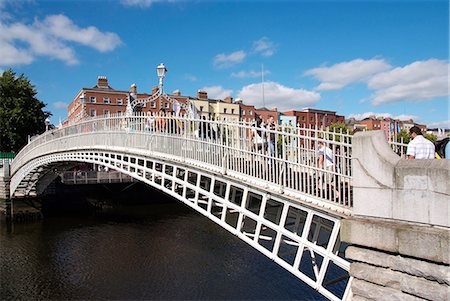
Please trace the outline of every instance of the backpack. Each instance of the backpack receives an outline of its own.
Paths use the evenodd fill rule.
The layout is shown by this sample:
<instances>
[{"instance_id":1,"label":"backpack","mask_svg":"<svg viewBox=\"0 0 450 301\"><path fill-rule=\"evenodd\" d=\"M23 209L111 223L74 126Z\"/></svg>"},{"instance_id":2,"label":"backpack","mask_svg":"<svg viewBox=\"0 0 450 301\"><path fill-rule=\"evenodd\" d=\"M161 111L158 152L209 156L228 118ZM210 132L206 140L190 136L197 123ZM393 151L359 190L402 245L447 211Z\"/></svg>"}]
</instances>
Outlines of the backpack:
<instances>
[{"instance_id":1,"label":"backpack","mask_svg":"<svg viewBox=\"0 0 450 301\"><path fill-rule=\"evenodd\" d=\"M436 154L436 158L445 158L445 150L446 146L450 139L449 137L447 137L443 139L435 142L435 149L437 156Z\"/></svg>"}]
</instances>

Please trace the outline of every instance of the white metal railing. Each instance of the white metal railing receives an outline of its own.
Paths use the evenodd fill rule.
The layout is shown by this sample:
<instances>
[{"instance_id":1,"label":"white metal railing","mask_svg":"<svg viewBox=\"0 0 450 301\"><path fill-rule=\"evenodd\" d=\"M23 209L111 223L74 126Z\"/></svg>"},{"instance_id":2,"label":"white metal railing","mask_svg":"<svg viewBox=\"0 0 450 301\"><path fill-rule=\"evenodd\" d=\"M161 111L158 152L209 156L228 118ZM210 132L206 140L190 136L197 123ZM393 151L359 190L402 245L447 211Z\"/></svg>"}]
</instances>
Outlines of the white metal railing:
<instances>
[{"instance_id":1,"label":"white metal railing","mask_svg":"<svg viewBox=\"0 0 450 301\"><path fill-rule=\"evenodd\" d=\"M217 119L213 120L184 117L176 117L169 115L136 113L131 116L117 115L92 117L75 124L46 132L33 140L21 150L14 161L11 172L13 174L32 157L26 156L35 148L44 143L65 137L74 136L97 132L106 133L120 132L152 135L152 141L147 147L147 151L168 156L180 160L215 169L234 177L290 195L300 194L313 199L331 203L340 207L352 208L351 140L351 134L331 132L314 128L305 128L282 125L277 125L271 129L263 124L257 128L254 122L233 121ZM318 144L322 140L332 152L334 167L326 169L318 165ZM264 139L255 139L256 134ZM129 144L130 149L137 145Z\"/></svg>"},{"instance_id":2,"label":"white metal railing","mask_svg":"<svg viewBox=\"0 0 450 301\"><path fill-rule=\"evenodd\" d=\"M114 170L110 171L82 171L65 171L60 174L62 183L70 185L71 184L88 184L111 183L127 183L137 181L132 177Z\"/></svg>"}]
</instances>

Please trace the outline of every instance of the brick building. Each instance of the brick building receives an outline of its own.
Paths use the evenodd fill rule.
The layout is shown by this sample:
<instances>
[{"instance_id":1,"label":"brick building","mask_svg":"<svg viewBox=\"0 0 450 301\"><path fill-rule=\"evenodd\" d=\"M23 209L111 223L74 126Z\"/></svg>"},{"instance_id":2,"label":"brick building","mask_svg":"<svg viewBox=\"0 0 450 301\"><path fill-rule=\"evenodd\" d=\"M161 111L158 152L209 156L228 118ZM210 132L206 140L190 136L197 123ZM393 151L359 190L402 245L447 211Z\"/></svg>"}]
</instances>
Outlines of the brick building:
<instances>
[{"instance_id":1,"label":"brick building","mask_svg":"<svg viewBox=\"0 0 450 301\"><path fill-rule=\"evenodd\" d=\"M277 122L278 122L279 117L279 113L277 110L277 108L268 109L264 107L260 108L255 109L255 114L260 116L265 124L271 116L272 117L273 117L276 123Z\"/></svg>"},{"instance_id":2,"label":"brick building","mask_svg":"<svg viewBox=\"0 0 450 301\"><path fill-rule=\"evenodd\" d=\"M335 111L322 110L310 108L306 108L301 111L291 110L292 111L283 112L284 115L291 116L296 116L296 123L301 127L314 127L323 128L329 126L334 123L341 122L345 122L345 118L341 115L337 115Z\"/></svg>"}]
</instances>

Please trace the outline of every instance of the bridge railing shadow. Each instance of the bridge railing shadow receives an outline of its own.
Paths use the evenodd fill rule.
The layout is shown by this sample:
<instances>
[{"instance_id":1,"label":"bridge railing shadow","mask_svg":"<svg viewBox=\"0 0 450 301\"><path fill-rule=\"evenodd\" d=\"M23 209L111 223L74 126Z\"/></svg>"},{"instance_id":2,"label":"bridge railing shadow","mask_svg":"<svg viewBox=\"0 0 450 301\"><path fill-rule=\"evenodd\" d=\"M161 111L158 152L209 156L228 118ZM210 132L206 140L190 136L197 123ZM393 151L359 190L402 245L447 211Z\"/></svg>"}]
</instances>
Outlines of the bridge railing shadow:
<instances>
[{"instance_id":1,"label":"bridge railing shadow","mask_svg":"<svg viewBox=\"0 0 450 301\"><path fill-rule=\"evenodd\" d=\"M203 117L195 118L188 116L175 116L171 114L155 114L135 113L131 115L115 115L92 117L85 119L80 122L49 131L34 139L22 149L15 159L12 169L12 174L35 155L32 150L45 143L61 139L95 133L128 133L132 139L126 142L129 148L143 148L151 154L156 154L223 173L286 195L302 198L320 205L326 204L348 209L352 208L351 137L350 133L334 132L317 128L303 128L299 126L281 125L270 126L263 123L258 125L253 122ZM318 165L319 156L318 143L322 141L331 152L332 166L326 167Z\"/></svg>"}]
</instances>

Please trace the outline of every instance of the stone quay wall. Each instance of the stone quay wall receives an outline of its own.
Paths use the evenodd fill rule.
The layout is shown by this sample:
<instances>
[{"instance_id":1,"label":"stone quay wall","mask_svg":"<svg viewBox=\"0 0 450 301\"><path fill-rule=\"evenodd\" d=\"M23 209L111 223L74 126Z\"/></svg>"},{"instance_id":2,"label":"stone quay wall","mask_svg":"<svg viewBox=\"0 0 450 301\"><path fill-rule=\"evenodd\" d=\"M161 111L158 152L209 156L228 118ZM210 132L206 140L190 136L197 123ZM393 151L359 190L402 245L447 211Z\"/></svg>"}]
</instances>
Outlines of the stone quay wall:
<instances>
[{"instance_id":1,"label":"stone quay wall","mask_svg":"<svg viewBox=\"0 0 450 301\"><path fill-rule=\"evenodd\" d=\"M0 168L0 199L9 199L10 197L10 187L9 189L10 183L10 166L11 165L7 164Z\"/></svg>"},{"instance_id":2,"label":"stone quay wall","mask_svg":"<svg viewBox=\"0 0 450 301\"><path fill-rule=\"evenodd\" d=\"M352 261L350 267L352 300L450 300L450 160L409 160L401 159L389 148L382 131L357 133L353 139L353 173L354 205L353 216L342 221L341 239L350 244L346 251L346 257Z\"/></svg>"}]
</instances>

